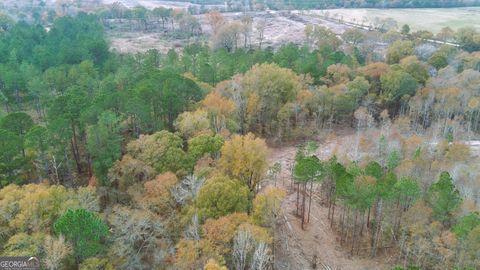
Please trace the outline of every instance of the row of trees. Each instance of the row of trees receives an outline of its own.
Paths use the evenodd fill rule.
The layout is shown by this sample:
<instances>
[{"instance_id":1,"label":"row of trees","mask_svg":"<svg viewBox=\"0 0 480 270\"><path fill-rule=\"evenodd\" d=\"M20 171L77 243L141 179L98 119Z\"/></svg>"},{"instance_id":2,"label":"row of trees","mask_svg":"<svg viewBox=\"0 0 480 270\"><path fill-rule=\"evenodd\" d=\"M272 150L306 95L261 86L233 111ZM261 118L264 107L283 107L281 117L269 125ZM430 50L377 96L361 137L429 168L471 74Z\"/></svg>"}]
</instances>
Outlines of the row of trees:
<instances>
[{"instance_id":1,"label":"row of trees","mask_svg":"<svg viewBox=\"0 0 480 270\"><path fill-rule=\"evenodd\" d=\"M358 0L354 1L338 0L331 0L318 2L294 0L287 1L273 0L257 0L252 3L254 8L261 9L267 8L274 9L315 9L338 8L436 8L471 6L480 5L480 2L476 1L456 0L439 1L431 0L414 1L408 0L387 0L389 1L375 0L364 1Z\"/></svg>"},{"instance_id":2,"label":"row of trees","mask_svg":"<svg viewBox=\"0 0 480 270\"><path fill-rule=\"evenodd\" d=\"M453 7L476 6L480 5L480 2L475 0L471 1L465 0L446 0L442 1L428 0L421 0L417 1L407 0L367 0L327 0L319 2L295 0L262 0L236 1L230 0L225 2L227 11L261 10L270 9L276 10L303 9L307 10L310 9L348 8L444 8ZM191 2L199 4L222 4L224 3L217 0L199 0Z\"/></svg>"},{"instance_id":3,"label":"row of trees","mask_svg":"<svg viewBox=\"0 0 480 270\"><path fill-rule=\"evenodd\" d=\"M461 49L470 52L474 52L480 50L480 33L473 27L468 26L460 28L456 31L449 27L445 27L435 34L427 30L419 30L414 32L410 30L410 26L406 24L399 28L396 22L394 21L388 24L381 20L374 23L374 27L385 33L385 39L400 38L395 36L400 34L407 38L412 40L417 39L430 41L431 40L436 40L442 42L452 42L458 44Z\"/></svg>"},{"instance_id":4,"label":"row of trees","mask_svg":"<svg viewBox=\"0 0 480 270\"><path fill-rule=\"evenodd\" d=\"M138 6L131 9L127 8L119 2L115 2L104 9L98 10L96 13L101 20L104 26L110 28L115 28L127 26L129 31L141 31L174 32L178 36L182 34L187 37L200 35L202 32L202 28L197 17L195 17L189 12L182 9L175 9L160 7L152 9L148 9L142 6Z\"/></svg>"}]
</instances>

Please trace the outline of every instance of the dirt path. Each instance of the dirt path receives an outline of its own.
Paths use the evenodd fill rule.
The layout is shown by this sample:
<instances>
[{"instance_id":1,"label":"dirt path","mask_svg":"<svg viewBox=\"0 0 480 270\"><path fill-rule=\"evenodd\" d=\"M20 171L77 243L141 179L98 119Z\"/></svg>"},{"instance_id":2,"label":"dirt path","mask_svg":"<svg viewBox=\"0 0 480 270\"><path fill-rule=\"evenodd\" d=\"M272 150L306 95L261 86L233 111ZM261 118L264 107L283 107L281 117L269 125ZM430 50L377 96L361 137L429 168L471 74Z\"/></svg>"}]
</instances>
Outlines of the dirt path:
<instances>
[{"instance_id":1,"label":"dirt path","mask_svg":"<svg viewBox=\"0 0 480 270\"><path fill-rule=\"evenodd\" d=\"M310 223L307 225L305 231L301 229L300 219L295 215L296 207L296 193L291 190L291 170L296 150L294 146L286 146L273 149L270 156L271 163L278 162L282 163L282 171L278 181L277 185L286 189L289 193L282 205L283 212L283 216L277 223L275 231L275 269L283 270L284 269L295 270L299 269L331 269L354 270L378 270L389 269L390 265L387 258L379 258L374 260L350 256L346 247L341 247L336 238L337 234L331 230L327 217L328 213L328 208L321 205L318 196L314 196L312 203L311 216ZM339 135L320 143L319 156L322 159L327 159L333 151L337 142L352 140L353 133ZM312 264L316 260L317 264L316 268Z\"/></svg>"}]
</instances>

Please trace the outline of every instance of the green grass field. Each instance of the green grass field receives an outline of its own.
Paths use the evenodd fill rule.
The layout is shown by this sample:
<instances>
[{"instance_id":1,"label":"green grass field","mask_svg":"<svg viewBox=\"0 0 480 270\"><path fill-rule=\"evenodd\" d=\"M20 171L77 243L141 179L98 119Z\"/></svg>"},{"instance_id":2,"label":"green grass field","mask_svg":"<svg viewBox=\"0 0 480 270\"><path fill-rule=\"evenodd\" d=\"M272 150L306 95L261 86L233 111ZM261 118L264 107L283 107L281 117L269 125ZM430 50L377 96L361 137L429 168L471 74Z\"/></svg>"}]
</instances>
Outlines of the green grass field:
<instances>
[{"instance_id":1,"label":"green grass field","mask_svg":"<svg viewBox=\"0 0 480 270\"><path fill-rule=\"evenodd\" d=\"M473 26L480 30L480 7L471 7L469 8L456 8L434 9L335 9L323 11L316 11L324 13L328 12L330 17L336 15L343 16L344 20L354 22L361 22L367 19L371 22L375 17L384 18L392 18L396 20L400 26L408 23L412 30L428 30L436 33L444 27L448 26L455 30L462 27L469 26Z\"/></svg>"}]
</instances>

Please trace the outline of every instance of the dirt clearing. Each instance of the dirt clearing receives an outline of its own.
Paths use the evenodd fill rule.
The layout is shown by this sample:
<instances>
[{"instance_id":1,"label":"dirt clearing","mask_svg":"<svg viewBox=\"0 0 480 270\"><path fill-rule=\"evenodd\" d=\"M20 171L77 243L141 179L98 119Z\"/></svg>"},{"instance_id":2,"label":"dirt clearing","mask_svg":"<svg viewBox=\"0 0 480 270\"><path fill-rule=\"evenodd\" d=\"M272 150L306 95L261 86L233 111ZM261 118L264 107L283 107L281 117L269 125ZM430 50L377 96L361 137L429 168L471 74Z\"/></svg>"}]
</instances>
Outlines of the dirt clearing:
<instances>
[{"instance_id":1,"label":"dirt clearing","mask_svg":"<svg viewBox=\"0 0 480 270\"><path fill-rule=\"evenodd\" d=\"M262 42L262 47L270 47L277 48L285 44L291 43L302 44L305 38L304 29L307 24L315 24L324 25L340 36L349 27L345 25L324 20L316 16L308 15L300 13L280 12L271 12L263 12L249 13L253 18L253 27L250 39L251 46L256 47L259 43L259 33L255 26L260 23L265 22L264 39ZM180 47L192 41L187 39L183 40L170 38L163 34L139 31L135 32L127 31L117 28L107 29L108 38L111 43L111 47L117 51L124 53L128 53L143 52L149 49L155 48L162 52L166 52L170 49L176 47ZM203 35L200 39L208 39L212 32L205 18L205 15L194 15L198 18L201 25ZM238 13L222 13L228 21L239 20L244 14Z\"/></svg>"}]
</instances>

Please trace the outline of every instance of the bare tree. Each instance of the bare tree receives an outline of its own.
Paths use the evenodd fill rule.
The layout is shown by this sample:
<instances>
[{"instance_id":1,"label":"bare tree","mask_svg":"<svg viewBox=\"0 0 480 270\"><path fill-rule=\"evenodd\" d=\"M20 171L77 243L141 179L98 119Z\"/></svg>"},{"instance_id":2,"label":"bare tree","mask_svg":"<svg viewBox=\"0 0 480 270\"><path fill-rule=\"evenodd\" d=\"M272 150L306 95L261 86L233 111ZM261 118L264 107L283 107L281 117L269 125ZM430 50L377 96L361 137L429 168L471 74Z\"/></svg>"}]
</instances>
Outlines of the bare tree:
<instances>
[{"instance_id":1,"label":"bare tree","mask_svg":"<svg viewBox=\"0 0 480 270\"><path fill-rule=\"evenodd\" d=\"M237 48L238 40L239 36L241 32L242 25L238 21L235 21L222 25L218 30L216 34L212 36L211 41L213 48L224 48L229 51L233 51Z\"/></svg>"},{"instance_id":2,"label":"bare tree","mask_svg":"<svg viewBox=\"0 0 480 270\"><path fill-rule=\"evenodd\" d=\"M192 221L185 231L185 238L197 241L199 241L201 237L200 236L200 226L197 213L195 213L192 218Z\"/></svg>"},{"instance_id":3,"label":"bare tree","mask_svg":"<svg viewBox=\"0 0 480 270\"><path fill-rule=\"evenodd\" d=\"M178 204L182 205L186 204L190 200L195 198L203 185L205 181L205 178L198 177L194 175L190 175L183 178L180 183L176 185L171 189L171 193L173 197Z\"/></svg>"},{"instance_id":4,"label":"bare tree","mask_svg":"<svg viewBox=\"0 0 480 270\"><path fill-rule=\"evenodd\" d=\"M254 246L254 241L251 234L249 230L240 230L236 235L234 239L234 250L233 248L234 265L236 270L242 270L246 269L248 257Z\"/></svg>"},{"instance_id":5,"label":"bare tree","mask_svg":"<svg viewBox=\"0 0 480 270\"><path fill-rule=\"evenodd\" d=\"M207 12L206 17L207 22L210 26L213 34L216 34L221 26L225 24L225 19L223 15L218 11L212 11L208 13Z\"/></svg>"},{"instance_id":6,"label":"bare tree","mask_svg":"<svg viewBox=\"0 0 480 270\"><path fill-rule=\"evenodd\" d=\"M146 269L151 262L147 262L144 258L154 258L153 267L158 266L167 256L166 251L169 249L160 248L161 245L168 245L167 241L162 241L165 237L165 230L163 224L159 221L158 216L147 210L132 209L127 207L115 206L112 213L109 217L109 221L111 225L112 235L114 240L111 251L116 256L127 258L123 263L121 267L127 269Z\"/></svg>"},{"instance_id":7,"label":"bare tree","mask_svg":"<svg viewBox=\"0 0 480 270\"><path fill-rule=\"evenodd\" d=\"M252 30L252 28L253 18L249 16L243 16L241 19L242 26L241 27L241 31L244 38L244 48L247 48L248 41L249 41Z\"/></svg>"},{"instance_id":8,"label":"bare tree","mask_svg":"<svg viewBox=\"0 0 480 270\"><path fill-rule=\"evenodd\" d=\"M264 20L260 20L256 25L257 34L257 38L259 43L259 48L261 49L264 38L264 34L266 26L266 21Z\"/></svg>"},{"instance_id":9,"label":"bare tree","mask_svg":"<svg viewBox=\"0 0 480 270\"><path fill-rule=\"evenodd\" d=\"M257 242L253 237L250 231L246 229L241 229L236 233L234 240L233 255L234 269L239 270L251 269L252 270L264 270L269 268L272 258L270 249L266 243L261 241Z\"/></svg>"},{"instance_id":10,"label":"bare tree","mask_svg":"<svg viewBox=\"0 0 480 270\"><path fill-rule=\"evenodd\" d=\"M62 262L64 258L72 253L72 248L65 242L64 238L61 234L58 239L56 239L48 234L45 239L44 247L46 255L44 263L47 269L53 270L58 269L62 269Z\"/></svg>"},{"instance_id":11,"label":"bare tree","mask_svg":"<svg viewBox=\"0 0 480 270\"><path fill-rule=\"evenodd\" d=\"M257 246L254 252L252 262L251 269L254 270L261 270L268 269L269 263L271 259L270 250L268 246L263 242L260 242Z\"/></svg>"}]
</instances>

